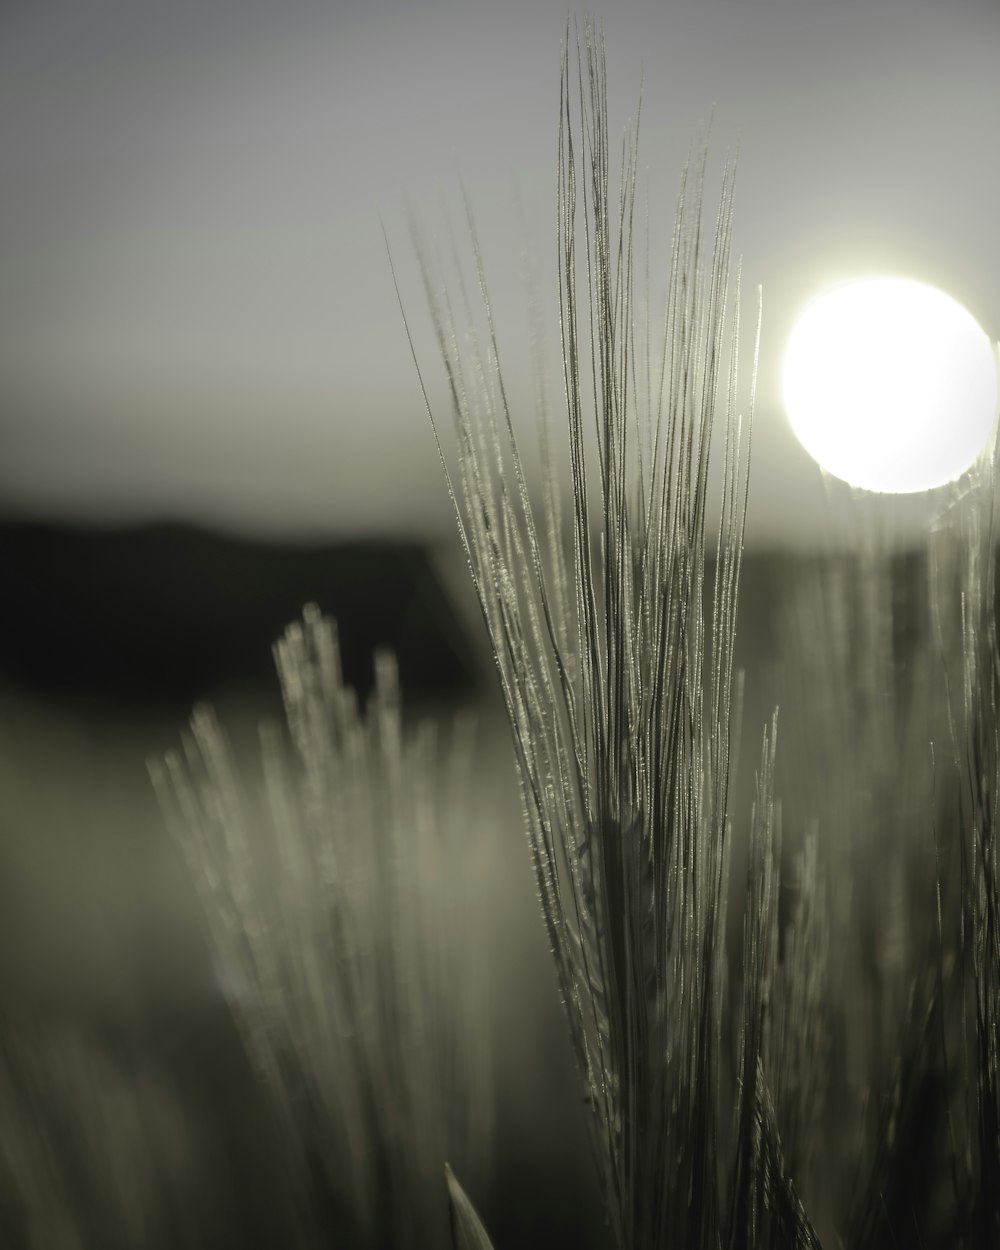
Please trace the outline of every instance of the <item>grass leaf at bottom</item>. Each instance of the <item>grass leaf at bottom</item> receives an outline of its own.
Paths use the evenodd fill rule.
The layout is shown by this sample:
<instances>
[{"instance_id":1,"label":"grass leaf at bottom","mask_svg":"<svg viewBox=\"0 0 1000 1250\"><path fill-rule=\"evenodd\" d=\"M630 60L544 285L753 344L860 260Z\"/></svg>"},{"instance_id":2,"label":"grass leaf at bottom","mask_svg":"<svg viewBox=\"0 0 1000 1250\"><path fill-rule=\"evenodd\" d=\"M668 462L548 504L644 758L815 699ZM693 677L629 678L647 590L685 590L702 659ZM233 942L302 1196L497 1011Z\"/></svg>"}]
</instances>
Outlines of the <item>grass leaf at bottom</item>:
<instances>
[{"instance_id":1,"label":"grass leaf at bottom","mask_svg":"<svg viewBox=\"0 0 1000 1250\"><path fill-rule=\"evenodd\" d=\"M445 1163L445 1174L448 1187L453 1250L493 1250L492 1244L471 1202L451 1170L450 1166Z\"/></svg>"}]
</instances>

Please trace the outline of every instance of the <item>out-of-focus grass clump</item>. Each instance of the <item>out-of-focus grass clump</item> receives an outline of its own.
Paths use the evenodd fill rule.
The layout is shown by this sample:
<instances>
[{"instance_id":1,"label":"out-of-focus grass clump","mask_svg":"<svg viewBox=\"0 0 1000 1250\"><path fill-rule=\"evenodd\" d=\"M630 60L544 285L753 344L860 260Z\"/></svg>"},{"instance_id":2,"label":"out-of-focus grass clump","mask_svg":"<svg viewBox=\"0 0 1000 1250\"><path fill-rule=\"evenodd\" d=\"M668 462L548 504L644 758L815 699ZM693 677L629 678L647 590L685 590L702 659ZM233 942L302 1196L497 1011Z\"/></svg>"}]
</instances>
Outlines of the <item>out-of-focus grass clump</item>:
<instances>
[{"instance_id":1,"label":"out-of-focus grass clump","mask_svg":"<svg viewBox=\"0 0 1000 1250\"><path fill-rule=\"evenodd\" d=\"M803 895L793 876L786 911L813 907L811 957L795 949L796 929L786 952L809 980L810 1027L793 1026L805 1065L783 1079L806 1084L812 1111L796 1173L811 1210L852 1247L881 1246L892 1236L914 1236L914 1218L925 1219L946 1157L930 1128L940 1121L943 1076L931 1018L938 1005L940 954L936 923L935 778L931 743L947 733L943 678L936 660L927 560L916 554L905 558L873 543L867 552L824 554L798 565L775 590L777 662L769 675L782 704L787 732L777 771L790 852L798 845L813 891ZM779 1123L792 1132L792 1114L779 1110Z\"/></svg>"},{"instance_id":2,"label":"out-of-focus grass clump","mask_svg":"<svg viewBox=\"0 0 1000 1250\"><path fill-rule=\"evenodd\" d=\"M202 1244L195 1205L197 1148L173 1092L149 1073L125 1071L111 1060L105 1043L65 1021L4 1017L0 1022L0 1224L4 1246L14 1250L85 1250L99 1241L110 1250L164 1250L178 1244Z\"/></svg>"},{"instance_id":3,"label":"out-of-focus grass clump","mask_svg":"<svg viewBox=\"0 0 1000 1250\"><path fill-rule=\"evenodd\" d=\"M943 973L951 971L950 1027L941 1031L952 1088L952 1111L948 1134L952 1157L951 1180L956 1211L955 1244L963 1248L1000 1245L1000 864L1000 645L997 622L998 494L1000 487L1000 444L995 437L970 476L968 488L937 538L935 549L941 649L949 660L949 711L951 718L951 758L958 797L951 808L941 879L943 926Z\"/></svg>"},{"instance_id":4,"label":"out-of-focus grass clump","mask_svg":"<svg viewBox=\"0 0 1000 1250\"><path fill-rule=\"evenodd\" d=\"M291 626L275 649L287 720L287 734L272 725L262 727L262 785L239 776L223 730L207 707L197 709L183 751L152 765L156 788L201 896L216 955L228 979L231 1006L252 1061L272 1095L285 1158L299 1185L304 1212L321 1207L321 1227L351 1247L420 1247L446 1244L448 1216L444 1166L450 1161L468 1185L481 1181L492 1135L489 964L472 868L478 844L469 801L470 725L461 721L443 745L430 722L404 727L394 658L377 655L375 690L365 711L342 680L335 625L307 607L303 624Z\"/></svg>"}]
</instances>

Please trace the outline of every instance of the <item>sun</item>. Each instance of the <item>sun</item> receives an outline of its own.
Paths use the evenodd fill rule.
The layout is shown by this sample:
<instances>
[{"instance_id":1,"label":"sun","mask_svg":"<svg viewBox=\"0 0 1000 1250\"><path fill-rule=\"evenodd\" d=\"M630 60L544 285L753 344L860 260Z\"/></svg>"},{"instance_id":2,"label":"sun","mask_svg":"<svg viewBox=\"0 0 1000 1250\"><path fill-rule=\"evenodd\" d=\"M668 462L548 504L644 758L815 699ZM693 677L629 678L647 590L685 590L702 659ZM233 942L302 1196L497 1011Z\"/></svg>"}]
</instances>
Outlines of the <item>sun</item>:
<instances>
[{"instance_id":1,"label":"sun","mask_svg":"<svg viewBox=\"0 0 1000 1250\"><path fill-rule=\"evenodd\" d=\"M900 277L866 277L841 284L819 295L800 315L787 342L783 370L783 397L790 423L801 444L826 471L856 487L886 494L926 491L956 479L974 463L993 430L997 398L997 367L991 342L970 313L949 295L927 284Z\"/></svg>"}]
</instances>

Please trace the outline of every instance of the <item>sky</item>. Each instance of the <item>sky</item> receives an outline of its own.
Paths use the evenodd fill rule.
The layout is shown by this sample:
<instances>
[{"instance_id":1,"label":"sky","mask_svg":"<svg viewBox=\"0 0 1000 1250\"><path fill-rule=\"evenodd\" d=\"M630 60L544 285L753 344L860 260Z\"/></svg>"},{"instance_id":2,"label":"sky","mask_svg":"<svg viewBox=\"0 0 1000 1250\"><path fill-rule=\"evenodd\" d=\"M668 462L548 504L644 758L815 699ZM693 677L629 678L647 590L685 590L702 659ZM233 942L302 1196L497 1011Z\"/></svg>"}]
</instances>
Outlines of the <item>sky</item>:
<instances>
[{"instance_id":1,"label":"sky","mask_svg":"<svg viewBox=\"0 0 1000 1250\"><path fill-rule=\"evenodd\" d=\"M558 59L569 11L563 0L325 0L3 0L0 28L0 513L73 521L187 520L268 535L440 534L450 526L449 506L390 274L387 236L424 367L434 378L436 363L407 217L447 248L447 220L461 221L463 187L474 208L514 393L531 428L526 271L537 275L549 367L558 361L553 284ZM1000 4L995 0L648 0L619 0L589 9L605 22L612 134L634 116L642 78L641 159L652 231L668 239L684 156L710 119L709 167L715 176L738 145L735 247L742 257L746 313L752 321L756 286L763 288L763 329L748 527L750 545L826 543L844 524L845 495L824 481L789 429L779 394L781 352L796 313L824 284L860 273L901 273L942 288L966 306L993 340L1000 338L1000 183L996 123L1000 110ZM880 502L879 525L922 523L935 499Z\"/></svg>"}]
</instances>

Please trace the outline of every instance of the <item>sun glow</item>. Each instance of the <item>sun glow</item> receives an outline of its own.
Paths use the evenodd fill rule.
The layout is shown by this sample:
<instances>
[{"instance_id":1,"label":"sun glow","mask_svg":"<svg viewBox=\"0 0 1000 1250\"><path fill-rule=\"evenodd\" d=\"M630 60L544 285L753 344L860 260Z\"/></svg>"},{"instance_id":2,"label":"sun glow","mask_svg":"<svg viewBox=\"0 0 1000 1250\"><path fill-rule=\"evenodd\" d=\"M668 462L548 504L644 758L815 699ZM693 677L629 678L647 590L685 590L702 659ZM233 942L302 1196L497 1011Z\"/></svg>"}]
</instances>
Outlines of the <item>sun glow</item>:
<instances>
[{"instance_id":1,"label":"sun glow","mask_svg":"<svg viewBox=\"0 0 1000 1250\"><path fill-rule=\"evenodd\" d=\"M958 478L975 461L993 430L997 398L997 367L991 343L971 314L943 291L913 280L891 277L868 277L840 285L819 296L800 314L787 343L783 372L784 403L792 427L801 444L825 470L856 487L878 492L906 493L927 490Z\"/></svg>"}]
</instances>

